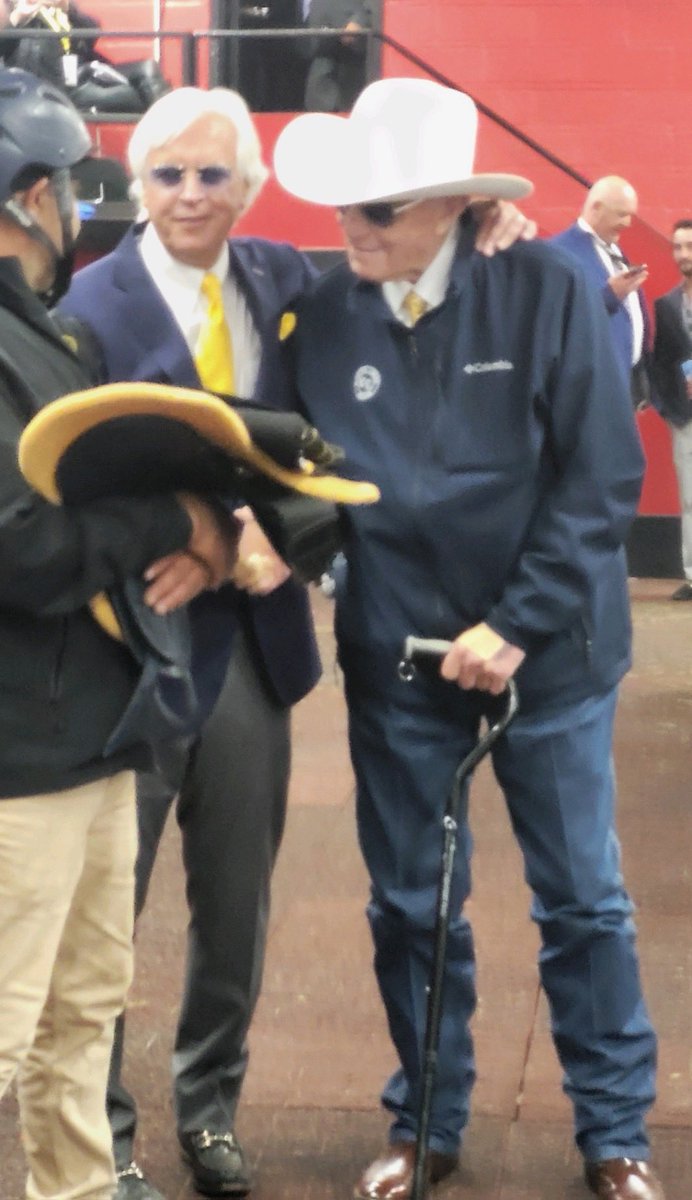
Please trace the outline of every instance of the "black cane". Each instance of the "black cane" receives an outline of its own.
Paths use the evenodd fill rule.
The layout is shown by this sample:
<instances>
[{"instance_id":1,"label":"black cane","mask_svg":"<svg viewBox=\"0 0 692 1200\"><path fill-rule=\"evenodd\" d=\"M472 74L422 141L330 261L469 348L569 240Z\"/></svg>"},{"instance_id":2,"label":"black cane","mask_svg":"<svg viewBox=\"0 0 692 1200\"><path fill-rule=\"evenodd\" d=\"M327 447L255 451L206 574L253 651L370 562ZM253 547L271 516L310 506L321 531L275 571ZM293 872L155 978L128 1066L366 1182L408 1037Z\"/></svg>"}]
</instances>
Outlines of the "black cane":
<instances>
[{"instance_id":1,"label":"black cane","mask_svg":"<svg viewBox=\"0 0 692 1200\"><path fill-rule=\"evenodd\" d=\"M431 1109L436 1077L442 1005L442 990L449 920L451 882L456 849L457 815L463 786L473 770L485 756L516 714L518 707L518 695L514 681L510 679L505 690L506 703L504 712L478 741L456 770L442 821L443 833L443 846L438 887L433 956L428 987L426 1023L415 1164L410 1200L425 1200L428 1181L426 1166ZM409 681L414 677L416 664L440 660L451 649L452 643L440 640L408 637L405 641L402 661L398 670L403 680Z\"/></svg>"}]
</instances>

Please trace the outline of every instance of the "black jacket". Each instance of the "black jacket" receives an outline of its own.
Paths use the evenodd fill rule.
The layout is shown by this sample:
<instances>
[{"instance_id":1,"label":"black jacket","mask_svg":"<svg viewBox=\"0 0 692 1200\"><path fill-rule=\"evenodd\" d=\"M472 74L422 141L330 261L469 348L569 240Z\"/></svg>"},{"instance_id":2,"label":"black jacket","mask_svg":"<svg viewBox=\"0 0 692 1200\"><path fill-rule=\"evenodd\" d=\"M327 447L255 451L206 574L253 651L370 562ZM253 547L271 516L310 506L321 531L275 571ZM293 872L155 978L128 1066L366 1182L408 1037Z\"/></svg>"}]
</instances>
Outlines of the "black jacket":
<instances>
[{"instance_id":1,"label":"black jacket","mask_svg":"<svg viewBox=\"0 0 692 1200\"><path fill-rule=\"evenodd\" d=\"M692 402L688 397L681 365L683 361L692 357L692 341L683 323L681 286L678 286L655 301L656 328L652 360L652 373L658 400L657 407L662 416L672 424L680 428L692 420Z\"/></svg>"},{"instance_id":2,"label":"black jacket","mask_svg":"<svg viewBox=\"0 0 692 1200\"><path fill-rule=\"evenodd\" d=\"M310 59L305 88L305 111L348 111L367 81L364 73L367 44L365 38L357 37L345 44L338 37L301 39L299 47ZM367 0L312 0L307 22L312 29L329 28L343 29L351 20L367 30L373 27L372 4Z\"/></svg>"},{"instance_id":3,"label":"black jacket","mask_svg":"<svg viewBox=\"0 0 692 1200\"><path fill-rule=\"evenodd\" d=\"M0 53L6 66L24 69L64 91L65 81L63 70L63 59L65 51L60 37L32 37L31 30L37 30L45 32L51 28L42 17L40 10L32 19L18 29L18 33L24 32L25 37L0 37ZM80 64L91 59L100 59L104 61L102 56L94 51L94 42L98 37L101 30L100 23L71 4L67 13L71 28L94 28L93 40L87 37L79 38L69 37L69 52L76 55Z\"/></svg>"},{"instance_id":4,"label":"black jacket","mask_svg":"<svg viewBox=\"0 0 692 1200\"><path fill-rule=\"evenodd\" d=\"M151 561L188 544L190 521L173 497L109 500L70 509L49 504L27 487L17 465L17 445L23 428L38 409L59 396L91 385L77 359L62 341L42 305L26 285L16 259L0 258L0 797L66 789L129 767L148 767L150 751L143 743L106 760L101 751L131 697L138 672L130 653L101 630L86 607L91 596L143 570Z\"/></svg>"}]
</instances>

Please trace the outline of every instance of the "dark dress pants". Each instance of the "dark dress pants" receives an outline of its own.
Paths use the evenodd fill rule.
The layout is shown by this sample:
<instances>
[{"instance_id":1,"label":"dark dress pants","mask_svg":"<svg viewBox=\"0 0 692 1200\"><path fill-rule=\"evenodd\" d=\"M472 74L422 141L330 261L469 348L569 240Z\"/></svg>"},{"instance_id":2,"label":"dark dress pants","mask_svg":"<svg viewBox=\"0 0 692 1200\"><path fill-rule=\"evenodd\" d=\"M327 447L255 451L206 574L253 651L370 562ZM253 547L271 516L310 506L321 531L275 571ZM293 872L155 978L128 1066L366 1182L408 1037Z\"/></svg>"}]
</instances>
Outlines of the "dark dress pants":
<instances>
[{"instance_id":1,"label":"dark dress pants","mask_svg":"<svg viewBox=\"0 0 692 1200\"><path fill-rule=\"evenodd\" d=\"M290 762L289 711L274 700L248 633L237 630L232 658L220 699L196 741L170 745L161 772L138 779L139 853L136 871L136 913L141 913L167 813L176 797L190 917L184 987L173 1056L174 1100L178 1131L206 1129L221 1133L231 1128L247 1063L246 1036L260 988L269 911L271 873L283 833ZM137 1115L135 1101L121 1081L125 1017L118 1021L109 1082L108 1107L118 1167L132 1160Z\"/></svg>"}]
</instances>

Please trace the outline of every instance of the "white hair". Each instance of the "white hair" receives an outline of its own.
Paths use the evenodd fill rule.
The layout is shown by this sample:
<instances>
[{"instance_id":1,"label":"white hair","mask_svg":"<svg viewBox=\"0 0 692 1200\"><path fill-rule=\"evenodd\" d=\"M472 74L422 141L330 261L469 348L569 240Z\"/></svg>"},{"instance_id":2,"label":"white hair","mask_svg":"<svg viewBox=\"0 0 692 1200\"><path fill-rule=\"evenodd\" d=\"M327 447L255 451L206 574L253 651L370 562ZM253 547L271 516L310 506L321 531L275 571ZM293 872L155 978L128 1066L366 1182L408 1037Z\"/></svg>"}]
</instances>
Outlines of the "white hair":
<instances>
[{"instance_id":1,"label":"white hair","mask_svg":"<svg viewBox=\"0 0 692 1200\"><path fill-rule=\"evenodd\" d=\"M133 181L131 193L135 199L141 200L146 160L149 153L176 138L201 117L213 114L220 116L232 123L237 133L237 167L248 186L243 212L247 211L259 194L270 172L263 162L261 144L247 104L240 94L232 90L219 87L207 90L195 87L180 87L164 94L145 113L136 125L128 145L128 160Z\"/></svg>"}]
</instances>

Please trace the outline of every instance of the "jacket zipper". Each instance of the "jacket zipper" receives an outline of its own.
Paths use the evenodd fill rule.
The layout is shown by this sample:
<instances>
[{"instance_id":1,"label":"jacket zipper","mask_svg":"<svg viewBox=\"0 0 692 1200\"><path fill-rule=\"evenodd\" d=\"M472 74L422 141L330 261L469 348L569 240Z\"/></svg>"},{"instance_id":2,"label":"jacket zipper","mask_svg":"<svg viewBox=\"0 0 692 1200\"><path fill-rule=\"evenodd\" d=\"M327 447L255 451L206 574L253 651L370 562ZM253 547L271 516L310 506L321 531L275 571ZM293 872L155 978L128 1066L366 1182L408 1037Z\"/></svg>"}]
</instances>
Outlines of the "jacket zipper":
<instances>
[{"instance_id":1,"label":"jacket zipper","mask_svg":"<svg viewBox=\"0 0 692 1200\"><path fill-rule=\"evenodd\" d=\"M61 617L60 630L57 652L50 680L49 698L51 705L57 705L62 693L62 670L66 649L68 625L68 616Z\"/></svg>"}]
</instances>

